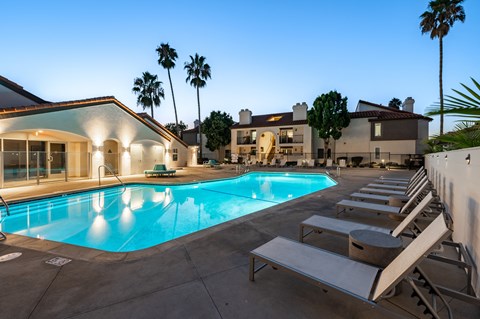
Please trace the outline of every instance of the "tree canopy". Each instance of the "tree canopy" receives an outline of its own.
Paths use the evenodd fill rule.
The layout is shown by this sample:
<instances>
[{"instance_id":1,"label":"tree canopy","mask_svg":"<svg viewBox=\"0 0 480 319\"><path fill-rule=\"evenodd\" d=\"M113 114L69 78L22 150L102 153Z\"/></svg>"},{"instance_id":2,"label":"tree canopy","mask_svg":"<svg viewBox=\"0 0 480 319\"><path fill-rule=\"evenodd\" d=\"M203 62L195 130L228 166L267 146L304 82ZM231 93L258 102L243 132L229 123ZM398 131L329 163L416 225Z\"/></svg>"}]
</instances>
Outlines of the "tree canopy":
<instances>
[{"instance_id":1,"label":"tree canopy","mask_svg":"<svg viewBox=\"0 0 480 319\"><path fill-rule=\"evenodd\" d=\"M169 131L178 136L182 135L180 133L184 131L188 128L188 125L186 124L182 121L181 120L178 124L178 125L175 123L168 123L164 125ZM178 131L177 129L178 126Z\"/></svg>"},{"instance_id":2,"label":"tree canopy","mask_svg":"<svg viewBox=\"0 0 480 319\"><path fill-rule=\"evenodd\" d=\"M308 125L316 129L318 133L318 136L324 140L325 148L325 161L326 159L329 141L330 137L337 141L342 135L341 130L350 124L350 118L347 106L347 97L342 98L342 95L336 91L330 91L330 92L317 97L313 103L313 107L308 111L307 116Z\"/></svg>"},{"instance_id":3,"label":"tree canopy","mask_svg":"<svg viewBox=\"0 0 480 319\"><path fill-rule=\"evenodd\" d=\"M231 133L230 128L234 123L232 116L225 112L217 111L212 111L209 116L210 117L205 118L202 124L202 130L205 135L207 139L206 147L211 151L217 150L221 147L227 145L231 142Z\"/></svg>"},{"instance_id":4,"label":"tree canopy","mask_svg":"<svg viewBox=\"0 0 480 319\"><path fill-rule=\"evenodd\" d=\"M131 90L137 95L137 105L141 105L144 110L150 107L151 111L151 117L154 118L154 107L160 106L161 102L161 98L164 98L164 91L162 87L162 82L158 80L158 76L152 74L147 71L142 73L142 78L134 78L134 86Z\"/></svg>"},{"instance_id":5,"label":"tree canopy","mask_svg":"<svg viewBox=\"0 0 480 319\"><path fill-rule=\"evenodd\" d=\"M392 98L388 104L389 107L391 108L400 109L400 107L402 103L400 99L393 97L395 98Z\"/></svg>"}]
</instances>

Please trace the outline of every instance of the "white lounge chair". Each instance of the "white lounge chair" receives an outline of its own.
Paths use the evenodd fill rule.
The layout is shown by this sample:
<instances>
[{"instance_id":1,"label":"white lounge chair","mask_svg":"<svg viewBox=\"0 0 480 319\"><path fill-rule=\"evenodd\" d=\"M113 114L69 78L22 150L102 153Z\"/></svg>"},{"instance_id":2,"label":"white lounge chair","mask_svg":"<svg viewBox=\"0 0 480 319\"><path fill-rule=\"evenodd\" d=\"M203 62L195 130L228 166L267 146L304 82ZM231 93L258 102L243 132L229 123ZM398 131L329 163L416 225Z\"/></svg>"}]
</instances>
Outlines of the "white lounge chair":
<instances>
[{"instance_id":1,"label":"white lounge chair","mask_svg":"<svg viewBox=\"0 0 480 319\"><path fill-rule=\"evenodd\" d=\"M311 168L315 167L315 161L314 159L311 159L307 160L307 167L311 167Z\"/></svg>"},{"instance_id":2,"label":"white lounge chair","mask_svg":"<svg viewBox=\"0 0 480 319\"><path fill-rule=\"evenodd\" d=\"M297 162L297 167L303 167L305 163L305 160L301 159L298 159Z\"/></svg>"},{"instance_id":3,"label":"white lounge chair","mask_svg":"<svg viewBox=\"0 0 480 319\"><path fill-rule=\"evenodd\" d=\"M421 193L422 189L420 187L410 198L404 206L400 207L381 204L372 203L350 200L345 199L340 201L336 204L337 210L337 218L340 213L345 211L347 209L358 209L373 213L392 214L399 215L407 212L413 206L416 199Z\"/></svg>"},{"instance_id":4,"label":"white lounge chair","mask_svg":"<svg viewBox=\"0 0 480 319\"><path fill-rule=\"evenodd\" d=\"M360 191L358 192L371 194L386 195L402 195L411 196L418 188L419 187L423 186L424 182L425 184L426 182L428 187L428 177L424 176L419 182L415 184L415 186L407 190L397 190L387 189L368 187L364 187L358 190Z\"/></svg>"},{"instance_id":5,"label":"white lounge chair","mask_svg":"<svg viewBox=\"0 0 480 319\"><path fill-rule=\"evenodd\" d=\"M299 241L303 243L303 238L313 232L325 232L348 237L351 231L360 229L371 230L387 234L390 234L394 237L398 237L412 224L416 230L420 229L414 222L417 217L424 211L433 200L434 198L430 191L425 197L403 220L396 228L392 230L387 228L373 226L365 224L349 221L332 218L316 215L314 215L302 222L299 227ZM305 229L310 230L306 235L305 233Z\"/></svg>"},{"instance_id":6,"label":"white lounge chair","mask_svg":"<svg viewBox=\"0 0 480 319\"><path fill-rule=\"evenodd\" d=\"M392 196L397 197L403 199L406 201L411 197L404 194L388 194L384 195L380 194L374 194L358 192L356 192L349 195L352 200L357 200L370 202L374 202L384 204L388 204ZM428 182L426 179L423 183L418 185L418 188L414 189L415 193L418 189L420 189L422 193L427 187L428 186Z\"/></svg>"},{"instance_id":7,"label":"white lounge chair","mask_svg":"<svg viewBox=\"0 0 480 319\"><path fill-rule=\"evenodd\" d=\"M412 177L408 178L400 178L384 177L382 176L374 181L376 183L382 184L397 183L406 184L411 183L416 180L416 179L425 175L425 171L422 166L420 169L415 172Z\"/></svg>"},{"instance_id":8,"label":"white lounge chair","mask_svg":"<svg viewBox=\"0 0 480 319\"><path fill-rule=\"evenodd\" d=\"M451 231L445 222L443 214L440 214L427 228L391 262L384 269L372 265L352 260L345 256L340 255L285 238L277 237L250 252L249 261L249 280L254 281L254 274L269 264L276 269L291 273L301 279L327 289L334 289L374 306L383 298L388 295L394 287L404 279L409 283L414 290L413 296L417 296L420 300L419 305L423 304L426 308L425 312L439 318L436 309L408 275L410 272L419 273L425 286L429 288L429 293L439 297L450 315L451 311L448 304L438 290L418 266L423 259L440 243L450 235ZM255 261L264 262L262 266L255 268Z\"/></svg>"},{"instance_id":9,"label":"white lounge chair","mask_svg":"<svg viewBox=\"0 0 480 319\"><path fill-rule=\"evenodd\" d=\"M279 167L285 167L287 162L287 159L286 158L282 158L279 164Z\"/></svg>"}]
</instances>

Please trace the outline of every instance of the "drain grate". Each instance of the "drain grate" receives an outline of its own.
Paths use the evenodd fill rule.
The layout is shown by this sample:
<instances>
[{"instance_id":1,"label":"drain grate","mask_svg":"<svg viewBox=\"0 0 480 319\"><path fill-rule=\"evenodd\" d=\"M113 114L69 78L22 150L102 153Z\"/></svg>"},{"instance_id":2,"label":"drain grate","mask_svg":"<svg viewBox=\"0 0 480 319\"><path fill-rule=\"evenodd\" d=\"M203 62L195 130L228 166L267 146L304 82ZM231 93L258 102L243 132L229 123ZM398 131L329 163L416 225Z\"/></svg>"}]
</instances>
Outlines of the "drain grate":
<instances>
[{"instance_id":1,"label":"drain grate","mask_svg":"<svg viewBox=\"0 0 480 319\"><path fill-rule=\"evenodd\" d=\"M16 253L5 254L7 255L0 256L0 262L4 262L12 260L21 256L23 254L19 252L14 252Z\"/></svg>"},{"instance_id":2,"label":"drain grate","mask_svg":"<svg viewBox=\"0 0 480 319\"><path fill-rule=\"evenodd\" d=\"M62 266L72 261L69 259L61 257L55 257L45 262L48 264L50 264L56 266Z\"/></svg>"}]
</instances>

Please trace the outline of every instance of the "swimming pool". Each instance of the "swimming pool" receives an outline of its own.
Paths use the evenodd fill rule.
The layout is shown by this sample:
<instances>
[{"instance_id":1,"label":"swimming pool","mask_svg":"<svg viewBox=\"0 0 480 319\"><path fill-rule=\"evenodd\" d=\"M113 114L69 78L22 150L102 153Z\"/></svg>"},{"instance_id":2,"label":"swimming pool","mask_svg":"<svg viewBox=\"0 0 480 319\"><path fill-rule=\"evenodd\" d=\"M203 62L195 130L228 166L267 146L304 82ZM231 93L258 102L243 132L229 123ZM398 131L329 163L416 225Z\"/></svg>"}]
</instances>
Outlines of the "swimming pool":
<instances>
[{"instance_id":1,"label":"swimming pool","mask_svg":"<svg viewBox=\"0 0 480 319\"><path fill-rule=\"evenodd\" d=\"M272 173L250 173L237 178L191 184L169 186L146 184L132 184L125 187L114 187L54 197L10 205L10 216L3 220L3 231L21 235L66 243L113 252L126 252L147 248L284 202L335 185L333 180L322 174Z\"/></svg>"}]
</instances>

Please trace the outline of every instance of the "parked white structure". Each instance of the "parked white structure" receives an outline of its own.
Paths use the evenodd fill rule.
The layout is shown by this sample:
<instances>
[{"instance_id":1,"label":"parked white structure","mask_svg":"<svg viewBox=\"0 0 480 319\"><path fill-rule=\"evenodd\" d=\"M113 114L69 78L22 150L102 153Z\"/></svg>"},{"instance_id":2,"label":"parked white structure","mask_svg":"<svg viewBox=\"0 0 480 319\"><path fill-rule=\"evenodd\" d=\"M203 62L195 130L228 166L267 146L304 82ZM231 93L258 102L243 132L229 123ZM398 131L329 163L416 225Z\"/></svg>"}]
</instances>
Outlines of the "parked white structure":
<instances>
[{"instance_id":1,"label":"parked white structure","mask_svg":"<svg viewBox=\"0 0 480 319\"><path fill-rule=\"evenodd\" d=\"M153 167L155 163L164 163L169 167L185 166L187 162L187 145L149 116L140 116L113 97L106 97L54 103L48 102L24 90L21 86L0 76L0 138L1 146L0 183L1 187L30 181L77 178L98 178L98 166L107 165L117 174L122 175L138 174ZM101 168L100 175L110 173Z\"/></svg>"}]
</instances>

